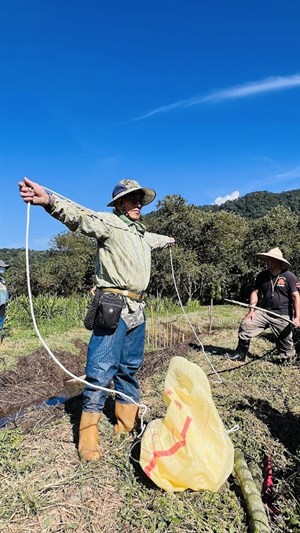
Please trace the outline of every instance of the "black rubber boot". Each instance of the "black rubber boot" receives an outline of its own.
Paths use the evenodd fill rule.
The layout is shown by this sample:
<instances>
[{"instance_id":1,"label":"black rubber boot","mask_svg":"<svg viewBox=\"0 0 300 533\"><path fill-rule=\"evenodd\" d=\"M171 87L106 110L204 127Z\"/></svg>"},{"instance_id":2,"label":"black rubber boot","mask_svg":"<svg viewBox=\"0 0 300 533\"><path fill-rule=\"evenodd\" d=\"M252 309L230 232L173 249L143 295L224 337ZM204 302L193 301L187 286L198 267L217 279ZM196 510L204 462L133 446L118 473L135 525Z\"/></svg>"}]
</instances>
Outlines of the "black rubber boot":
<instances>
[{"instance_id":1,"label":"black rubber boot","mask_svg":"<svg viewBox=\"0 0 300 533\"><path fill-rule=\"evenodd\" d=\"M233 361L246 361L246 358L249 350L250 342L249 340L243 340L239 339L238 344L238 345L233 355L228 355L228 358Z\"/></svg>"}]
</instances>

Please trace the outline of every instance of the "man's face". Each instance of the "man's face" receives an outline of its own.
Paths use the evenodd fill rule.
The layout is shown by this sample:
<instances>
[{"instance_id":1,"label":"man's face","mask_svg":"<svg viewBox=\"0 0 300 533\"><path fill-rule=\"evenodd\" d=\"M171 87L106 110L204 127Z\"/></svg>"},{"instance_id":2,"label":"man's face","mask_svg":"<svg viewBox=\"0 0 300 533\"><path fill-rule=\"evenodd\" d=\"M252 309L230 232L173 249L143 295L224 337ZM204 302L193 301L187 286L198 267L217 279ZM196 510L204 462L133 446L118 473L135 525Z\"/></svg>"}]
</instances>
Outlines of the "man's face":
<instances>
[{"instance_id":1,"label":"man's face","mask_svg":"<svg viewBox=\"0 0 300 533\"><path fill-rule=\"evenodd\" d=\"M135 191L125 195L120 201L122 207L122 211L126 213L126 214L132 221L136 221L140 219L142 206L143 194L141 191Z\"/></svg>"},{"instance_id":2,"label":"man's face","mask_svg":"<svg viewBox=\"0 0 300 533\"><path fill-rule=\"evenodd\" d=\"M277 270L282 268L282 262L274 258L268 257L270 258L266 258L266 262L267 266L270 271L277 271Z\"/></svg>"}]
</instances>

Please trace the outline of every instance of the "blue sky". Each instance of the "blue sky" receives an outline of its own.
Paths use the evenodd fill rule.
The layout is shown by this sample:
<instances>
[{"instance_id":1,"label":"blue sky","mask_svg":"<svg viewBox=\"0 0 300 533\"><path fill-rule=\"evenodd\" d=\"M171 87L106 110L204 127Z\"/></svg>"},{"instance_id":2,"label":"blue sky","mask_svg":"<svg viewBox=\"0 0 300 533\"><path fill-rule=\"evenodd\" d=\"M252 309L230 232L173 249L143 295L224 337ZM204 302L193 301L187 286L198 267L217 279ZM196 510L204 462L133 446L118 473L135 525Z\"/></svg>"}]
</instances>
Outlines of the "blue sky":
<instances>
[{"instance_id":1,"label":"blue sky","mask_svg":"<svg viewBox=\"0 0 300 533\"><path fill-rule=\"evenodd\" d=\"M94 210L105 210L115 183L126 176L136 179L143 185L156 189L158 201L168 194L180 194L190 203L198 205L211 204L259 190L278 192L300 188L300 4L298 0L109 0L0 0L1 38L1 146L0 247L24 247L25 238L26 206L18 197L17 183L24 175ZM39 208L32 208L31 213L30 248L47 249L51 238L65 228ZM156 200L145 212L156 208Z\"/></svg>"}]
</instances>

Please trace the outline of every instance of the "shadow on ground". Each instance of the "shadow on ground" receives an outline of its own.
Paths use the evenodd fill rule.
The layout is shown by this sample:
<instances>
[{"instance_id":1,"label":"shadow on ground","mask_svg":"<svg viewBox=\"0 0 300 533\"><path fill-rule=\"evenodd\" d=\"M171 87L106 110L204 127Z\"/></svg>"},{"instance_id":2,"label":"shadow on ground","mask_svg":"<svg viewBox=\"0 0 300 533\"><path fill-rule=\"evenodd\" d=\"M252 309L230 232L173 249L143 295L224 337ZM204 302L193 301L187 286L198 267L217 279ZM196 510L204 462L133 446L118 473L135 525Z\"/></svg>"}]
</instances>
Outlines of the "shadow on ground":
<instances>
[{"instance_id":1,"label":"shadow on ground","mask_svg":"<svg viewBox=\"0 0 300 533\"><path fill-rule=\"evenodd\" d=\"M245 400L235 405L238 410L250 411L268 427L273 437L281 442L286 449L292 454L294 455L300 446L300 416L292 413L288 409L283 413L271 406L267 400L250 397L245 397Z\"/></svg>"}]
</instances>

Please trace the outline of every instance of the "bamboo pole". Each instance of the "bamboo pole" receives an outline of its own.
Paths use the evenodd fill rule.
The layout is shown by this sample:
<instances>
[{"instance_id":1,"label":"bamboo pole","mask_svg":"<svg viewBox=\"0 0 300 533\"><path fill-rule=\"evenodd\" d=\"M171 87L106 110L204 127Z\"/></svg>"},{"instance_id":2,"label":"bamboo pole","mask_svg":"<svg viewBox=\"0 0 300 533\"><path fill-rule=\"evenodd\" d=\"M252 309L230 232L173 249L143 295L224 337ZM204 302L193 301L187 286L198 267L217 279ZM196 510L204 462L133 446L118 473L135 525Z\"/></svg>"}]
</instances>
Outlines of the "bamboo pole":
<instances>
[{"instance_id":1,"label":"bamboo pole","mask_svg":"<svg viewBox=\"0 0 300 533\"><path fill-rule=\"evenodd\" d=\"M241 302L233 300L228 299L224 299L224 301L235 304L252 309L261 311L267 314L269 314L278 318L280 318L284 320L294 326L295 326L294 322L284 316L278 314L269 310L259 307L255 305L245 304Z\"/></svg>"},{"instance_id":2,"label":"bamboo pole","mask_svg":"<svg viewBox=\"0 0 300 533\"><path fill-rule=\"evenodd\" d=\"M271 533L271 531L264 505L259 492L248 467L243 454L241 450L235 448L234 459L234 472L240 484L244 498L245 498L246 505L249 516L249 528L252 533Z\"/></svg>"},{"instance_id":3,"label":"bamboo pole","mask_svg":"<svg viewBox=\"0 0 300 533\"><path fill-rule=\"evenodd\" d=\"M211 298L211 302L209 308L209 315L210 319L209 324L209 335L211 335L212 329L212 323L213 307L213 298Z\"/></svg>"},{"instance_id":4,"label":"bamboo pole","mask_svg":"<svg viewBox=\"0 0 300 533\"><path fill-rule=\"evenodd\" d=\"M166 333L166 340L167 338L166 345L167 349L169 346L169 322L167 322Z\"/></svg>"}]
</instances>

